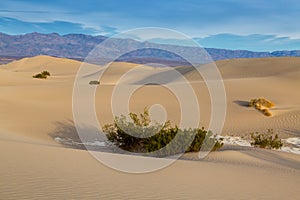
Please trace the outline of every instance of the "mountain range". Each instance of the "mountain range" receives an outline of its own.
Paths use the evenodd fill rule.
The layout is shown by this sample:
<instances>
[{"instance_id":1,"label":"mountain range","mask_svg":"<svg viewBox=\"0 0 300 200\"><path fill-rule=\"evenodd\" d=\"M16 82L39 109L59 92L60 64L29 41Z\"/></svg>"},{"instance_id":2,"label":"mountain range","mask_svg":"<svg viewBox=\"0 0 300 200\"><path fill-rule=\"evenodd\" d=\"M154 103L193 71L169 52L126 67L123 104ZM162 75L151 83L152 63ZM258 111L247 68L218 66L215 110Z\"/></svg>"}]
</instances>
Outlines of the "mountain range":
<instances>
[{"instance_id":1,"label":"mountain range","mask_svg":"<svg viewBox=\"0 0 300 200\"><path fill-rule=\"evenodd\" d=\"M89 53L100 43L108 38L104 36L95 36L80 34L74 34L60 35L56 33L44 34L35 32L23 35L11 35L0 33L0 57L5 58L8 60L18 58L40 55L45 55L68 58L71 58L79 60L84 60ZM141 42L130 39L113 39L113 45L121 44L122 48L130 50L136 48L140 49L118 57L117 61L126 61L138 63L145 63L152 62L167 63L172 65L187 64L188 62L179 56L160 49L175 49L179 52L183 52L195 59L199 54L198 49L194 47L180 46L175 45L159 44L148 42ZM214 61L235 58L252 58L275 57L282 57L287 56L296 57L300 56L300 50L286 51L262 52L256 52L244 50L234 50L211 48L204 48L206 50ZM106 47L101 50L101 57L105 59L113 57L109 47ZM205 62L209 61L209 59L202 61Z\"/></svg>"}]
</instances>

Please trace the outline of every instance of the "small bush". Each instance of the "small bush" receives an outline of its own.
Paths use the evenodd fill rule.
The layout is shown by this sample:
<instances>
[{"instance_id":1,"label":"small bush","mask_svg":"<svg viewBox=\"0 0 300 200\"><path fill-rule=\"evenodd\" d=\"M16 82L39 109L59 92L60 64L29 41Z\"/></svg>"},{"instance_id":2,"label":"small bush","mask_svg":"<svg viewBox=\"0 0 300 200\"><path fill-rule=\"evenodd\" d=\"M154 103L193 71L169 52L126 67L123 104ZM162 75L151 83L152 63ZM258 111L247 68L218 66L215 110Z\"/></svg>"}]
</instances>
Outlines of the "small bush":
<instances>
[{"instance_id":1,"label":"small bush","mask_svg":"<svg viewBox=\"0 0 300 200\"><path fill-rule=\"evenodd\" d=\"M249 103L249 107L258 106L262 106L267 108L271 108L275 106L276 105L272 102L264 98L260 98L256 99L251 99Z\"/></svg>"},{"instance_id":2,"label":"small bush","mask_svg":"<svg viewBox=\"0 0 300 200\"><path fill-rule=\"evenodd\" d=\"M45 76L39 73L39 74L34 75L33 78L46 79L48 77L46 76Z\"/></svg>"},{"instance_id":3,"label":"small bush","mask_svg":"<svg viewBox=\"0 0 300 200\"><path fill-rule=\"evenodd\" d=\"M276 105L272 102L264 98L260 98L256 99L251 99L249 102L249 107L256 107L254 108L260 111L266 116L272 116L272 114L269 110L269 108L271 108L275 106Z\"/></svg>"},{"instance_id":4,"label":"small bush","mask_svg":"<svg viewBox=\"0 0 300 200\"><path fill-rule=\"evenodd\" d=\"M46 79L49 75L50 77L50 73L48 71L44 71L40 73L33 76L33 78Z\"/></svg>"},{"instance_id":5,"label":"small bush","mask_svg":"<svg viewBox=\"0 0 300 200\"><path fill-rule=\"evenodd\" d=\"M99 85L101 83L99 81L93 80L94 81L90 81L89 84L92 85Z\"/></svg>"},{"instance_id":6,"label":"small bush","mask_svg":"<svg viewBox=\"0 0 300 200\"><path fill-rule=\"evenodd\" d=\"M213 151L221 148L223 144L217 140L211 131L208 131L203 128L199 129L199 128L181 130L176 126L173 127L169 121L163 125L156 123L151 123L148 111L146 108L143 113L139 115L130 112L129 116L132 122L128 122L125 116L117 117L115 118L115 122L104 126L103 129L107 134L108 140L117 146L127 151L145 153L151 153L151 155L160 157L187 152L194 152L199 151L202 147L207 148L207 152L211 146ZM156 134L150 136L148 135L154 133ZM127 134L129 131L132 135ZM194 138L192 142L190 138Z\"/></svg>"},{"instance_id":7,"label":"small bush","mask_svg":"<svg viewBox=\"0 0 300 200\"><path fill-rule=\"evenodd\" d=\"M271 148L277 149L281 148L283 145L283 144L276 133L275 137L272 129L268 129L267 133L261 133L255 132L257 133L251 133L251 137L253 141L251 144L252 145L256 147L264 148L268 148L273 149Z\"/></svg>"}]
</instances>

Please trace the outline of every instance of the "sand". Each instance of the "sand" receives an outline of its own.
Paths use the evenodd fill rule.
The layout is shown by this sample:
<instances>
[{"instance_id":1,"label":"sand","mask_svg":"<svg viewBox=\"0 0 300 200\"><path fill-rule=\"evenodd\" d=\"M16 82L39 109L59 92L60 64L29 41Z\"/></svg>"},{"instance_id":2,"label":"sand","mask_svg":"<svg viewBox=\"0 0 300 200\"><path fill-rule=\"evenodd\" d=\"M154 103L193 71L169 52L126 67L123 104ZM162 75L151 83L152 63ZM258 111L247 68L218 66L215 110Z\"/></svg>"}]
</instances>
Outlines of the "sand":
<instances>
[{"instance_id":1,"label":"sand","mask_svg":"<svg viewBox=\"0 0 300 200\"><path fill-rule=\"evenodd\" d=\"M87 151L65 147L53 139L58 136L65 137L76 137L73 121L72 108L72 93L74 80L81 63L73 60L43 56L31 57L0 66L0 179L0 199L112 199L197 199L201 198L210 199L299 199L300 167L300 155L270 150L263 150L246 147L226 146L220 151L212 153L202 161L196 160L197 155L193 154L185 155L183 159L164 169L152 173L136 175L119 172L103 165L93 158ZM247 137L251 131L264 131L268 128L272 128L283 138L300 138L300 95L297 91L300 81L300 58L264 58L262 59L240 59L220 61L216 63L223 77L227 96L227 114L223 132L217 134ZM180 111L176 97L160 86L148 85L138 90L130 101L130 109L135 112L139 112L155 103L164 105L169 118L176 124L180 121ZM139 65L129 63L113 63L113 67L106 73L96 91L96 110L100 124L110 123L113 119L110 107L110 95L116 83L124 73ZM210 101L205 84L194 70L184 70L184 75L192 82L192 86L201 92L199 96L201 116L200 125L208 126L210 115ZM274 102L276 106L270 110L274 116L266 117L256 110L245 106L246 101L258 97L264 97ZM129 78L124 80L124 84L148 79L150 75L159 77L167 70L145 66ZM86 80L94 78L93 74L100 73L103 68L90 64ZM47 69L52 75L46 80L33 79L32 75ZM107 154L118 160L127 155Z\"/></svg>"}]
</instances>

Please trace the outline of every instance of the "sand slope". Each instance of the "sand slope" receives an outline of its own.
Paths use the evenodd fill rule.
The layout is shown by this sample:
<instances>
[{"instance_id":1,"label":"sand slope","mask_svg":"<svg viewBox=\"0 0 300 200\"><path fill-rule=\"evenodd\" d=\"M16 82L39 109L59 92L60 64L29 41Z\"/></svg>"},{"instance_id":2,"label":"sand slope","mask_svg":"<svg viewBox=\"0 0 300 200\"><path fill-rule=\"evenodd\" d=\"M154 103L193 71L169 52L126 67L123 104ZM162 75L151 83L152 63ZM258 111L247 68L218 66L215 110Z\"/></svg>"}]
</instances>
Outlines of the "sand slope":
<instances>
[{"instance_id":1,"label":"sand slope","mask_svg":"<svg viewBox=\"0 0 300 200\"><path fill-rule=\"evenodd\" d=\"M248 148L225 147L222 151L212 153L203 161L192 161L196 156L191 154L167 168L154 173L135 175L121 173L104 166L92 158L86 151L66 148L53 140L54 136L76 137L72 113L72 94L74 78L81 64L77 61L46 56L31 57L0 66L0 199L65 199L125 199L197 199L201 198L210 199L273 199L298 198L300 156L281 152ZM268 128L273 128L283 137L300 136L300 96L298 92L300 72L300 58L265 58L263 59L241 59L220 61L216 63L223 75L227 96L227 115L223 134L245 136L252 131L264 131ZM135 93L130 101L130 110L137 112L155 103L159 103L165 106L169 119L176 123L180 122L180 111L176 97L159 85L144 86ZM135 64L125 63L113 63L113 67L106 71L96 94L96 106L98 119L103 124L111 122L113 118L110 107L110 97L115 84L124 73L139 66ZM193 82L192 86L197 89L201 112L201 125L208 126L210 115L210 105L209 96L205 84L195 71L183 69L182 73ZM263 96L276 103L276 107L270 110L275 115L269 119L254 109L243 106L249 99ZM161 76L166 70L143 66L140 71L135 72L130 78L124 80L124 84L136 83L152 76ZM94 79L95 75L102 73L103 67L89 64L86 76L86 89L92 88L87 82ZM48 80L33 79L32 75L47 69L52 75ZM117 160L120 155L113 155Z\"/></svg>"},{"instance_id":2,"label":"sand slope","mask_svg":"<svg viewBox=\"0 0 300 200\"><path fill-rule=\"evenodd\" d=\"M197 199L201 198L214 199L297 199L299 194L298 187L300 182L299 163L299 157L290 157L285 154L276 154L268 151L242 152L230 151L213 153L204 161L178 161L173 165L167 168L153 173L137 175L122 173L108 168L97 162L85 151L12 142L0 141L1 151L0 155L1 167L0 175L1 179L0 186L0 194L2 199L59 199L63 198L74 199L122 199L126 198L133 199Z\"/></svg>"}]
</instances>

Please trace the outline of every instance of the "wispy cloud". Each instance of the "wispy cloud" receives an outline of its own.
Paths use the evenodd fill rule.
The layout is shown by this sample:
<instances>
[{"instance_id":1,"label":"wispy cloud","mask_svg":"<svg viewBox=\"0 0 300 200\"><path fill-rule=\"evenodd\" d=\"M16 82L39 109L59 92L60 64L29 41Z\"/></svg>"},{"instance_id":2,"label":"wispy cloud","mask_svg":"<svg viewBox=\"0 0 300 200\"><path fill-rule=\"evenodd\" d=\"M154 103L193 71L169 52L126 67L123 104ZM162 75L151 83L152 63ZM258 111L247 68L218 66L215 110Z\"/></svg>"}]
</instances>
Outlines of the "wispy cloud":
<instances>
[{"instance_id":1,"label":"wispy cloud","mask_svg":"<svg viewBox=\"0 0 300 200\"><path fill-rule=\"evenodd\" d=\"M237 49L242 49L258 51L264 51L285 50L291 50L300 49L300 39L293 39L289 37L279 37L275 35L268 35L256 34L246 35L224 34L218 34L216 35L212 35L207 37L199 38L194 38L197 42L203 46L208 47L218 48Z\"/></svg>"},{"instance_id":2,"label":"wispy cloud","mask_svg":"<svg viewBox=\"0 0 300 200\"><path fill-rule=\"evenodd\" d=\"M259 34L243 35L229 34L224 33L222 34L213 35L200 38L181 39L177 38L151 38L146 41L161 44L166 44L188 46L194 46L198 43L199 46L209 48L216 48L238 50L263 51L288 50L300 50L300 39L295 39L288 37L281 37L274 35L265 35Z\"/></svg>"},{"instance_id":3,"label":"wispy cloud","mask_svg":"<svg viewBox=\"0 0 300 200\"><path fill-rule=\"evenodd\" d=\"M63 21L43 22L27 22L11 18L2 18L4 17L0 18L0 30L3 32L11 34L21 34L25 33L34 32L46 33L53 32L61 34L76 33L82 33L94 35L107 35L113 33L111 32L116 32L117 29L113 27L105 26L98 28L100 29L95 29L87 27L86 27L82 24ZM14 28L17 27L19 28Z\"/></svg>"},{"instance_id":4,"label":"wispy cloud","mask_svg":"<svg viewBox=\"0 0 300 200\"><path fill-rule=\"evenodd\" d=\"M0 16L14 18L25 21L37 22L46 21L67 21L75 23L80 23L95 28L99 25L103 25L117 27L121 29L135 28L143 26L158 26L168 28L172 28L193 36L199 36L216 34L226 32L236 34L269 34L284 35L288 36L300 34L300 29L297 25L300 17L300 5L297 0L275 0L271 2L258 0L216 0L204 1L192 0L184 1L180 0L166 1L157 0L149 1L130 0L126 1L118 0L100 0L96 1L88 0L84 1L58 0L48 0L44 1L32 0L27 1L23 0L1 0L0 5L1 9Z\"/></svg>"}]
</instances>

